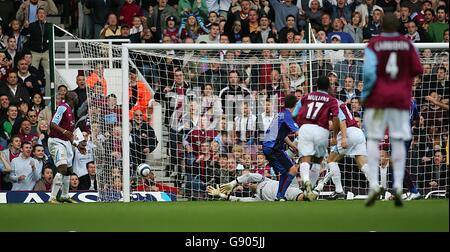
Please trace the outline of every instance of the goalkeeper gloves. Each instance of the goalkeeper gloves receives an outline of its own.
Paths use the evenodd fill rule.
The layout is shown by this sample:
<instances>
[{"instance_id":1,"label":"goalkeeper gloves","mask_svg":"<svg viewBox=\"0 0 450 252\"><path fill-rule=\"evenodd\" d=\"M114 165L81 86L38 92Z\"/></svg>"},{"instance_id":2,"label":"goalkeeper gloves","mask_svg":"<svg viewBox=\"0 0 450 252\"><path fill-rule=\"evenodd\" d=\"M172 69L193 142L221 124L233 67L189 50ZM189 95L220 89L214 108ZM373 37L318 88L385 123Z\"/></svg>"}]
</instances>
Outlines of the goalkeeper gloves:
<instances>
[{"instance_id":1,"label":"goalkeeper gloves","mask_svg":"<svg viewBox=\"0 0 450 252\"><path fill-rule=\"evenodd\" d=\"M218 196L223 199L226 199L227 197L227 195L223 193L220 192L220 189L218 184L216 188L215 188L212 186L207 186L207 191L208 195L213 196Z\"/></svg>"},{"instance_id":2,"label":"goalkeeper gloves","mask_svg":"<svg viewBox=\"0 0 450 252\"><path fill-rule=\"evenodd\" d=\"M220 192L226 194L228 194L232 192L233 188L237 185L237 181L235 180L232 181L226 184L221 185L220 188Z\"/></svg>"}]
</instances>

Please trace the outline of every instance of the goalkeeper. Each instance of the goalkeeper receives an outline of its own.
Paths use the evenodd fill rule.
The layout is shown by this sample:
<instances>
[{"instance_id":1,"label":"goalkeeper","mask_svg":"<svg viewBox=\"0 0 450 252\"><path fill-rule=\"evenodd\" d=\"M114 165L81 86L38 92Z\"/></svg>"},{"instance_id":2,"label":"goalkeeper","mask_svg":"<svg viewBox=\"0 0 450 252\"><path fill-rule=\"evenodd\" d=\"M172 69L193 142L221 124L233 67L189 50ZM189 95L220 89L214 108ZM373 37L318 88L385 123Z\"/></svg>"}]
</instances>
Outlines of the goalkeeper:
<instances>
[{"instance_id":1,"label":"goalkeeper","mask_svg":"<svg viewBox=\"0 0 450 252\"><path fill-rule=\"evenodd\" d=\"M218 196L223 199L231 201L253 202L258 201L275 201L277 197L279 181L273 180L263 176L258 173L248 173L241 176L234 180L229 183L218 186L215 188L211 186L208 186L207 189L208 194L212 196ZM250 182L250 189L255 193L255 197L238 197L230 195L236 185L241 184L246 184ZM304 195L302 191L299 187L293 186L289 186L286 191L285 198L289 201L303 201Z\"/></svg>"}]
</instances>

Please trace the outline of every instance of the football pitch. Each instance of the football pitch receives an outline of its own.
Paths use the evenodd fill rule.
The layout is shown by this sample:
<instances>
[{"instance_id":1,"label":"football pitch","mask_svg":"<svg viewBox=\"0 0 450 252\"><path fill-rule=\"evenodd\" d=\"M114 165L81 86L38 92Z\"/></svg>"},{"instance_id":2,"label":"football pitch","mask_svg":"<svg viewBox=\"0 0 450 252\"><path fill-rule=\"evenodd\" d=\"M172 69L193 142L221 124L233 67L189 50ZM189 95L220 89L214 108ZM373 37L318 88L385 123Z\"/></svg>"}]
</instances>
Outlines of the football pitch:
<instances>
[{"instance_id":1,"label":"football pitch","mask_svg":"<svg viewBox=\"0 0 450 252\"><path fill-rule=\"evenodd\" d=\"M422 200L405 202L404 208L395 208L393 201L378 201L372 208L366 208L361 200L347 201L284 202L256 202L252 203L213 201L175 202L96 203L66 204L57 205L41 204L8 204L0 205L0 232L23 231L60 231L64 232L73 231L96 231L107 232L114 231L189 232L281 232L285 231L306 232L318 231L331 232L350 231L354 232L387 231L449 231L449 200Z\"/></svg>"}]
</instances>

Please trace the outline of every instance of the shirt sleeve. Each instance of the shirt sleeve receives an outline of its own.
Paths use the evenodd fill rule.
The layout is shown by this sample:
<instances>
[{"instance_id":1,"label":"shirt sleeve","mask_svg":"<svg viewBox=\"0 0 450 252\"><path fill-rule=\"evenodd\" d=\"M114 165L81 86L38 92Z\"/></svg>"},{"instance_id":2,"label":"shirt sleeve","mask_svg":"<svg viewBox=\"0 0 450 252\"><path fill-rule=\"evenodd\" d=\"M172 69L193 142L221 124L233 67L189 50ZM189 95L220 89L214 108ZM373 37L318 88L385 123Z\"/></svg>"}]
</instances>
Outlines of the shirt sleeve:
<instances>
[{"instance_id":1,"label":"shirt sleeve","mask_svg":"<svg viewBox=\"0 0 450 252\"><path fill-rule=\"evenodd\" d=\"M345 121L346 119L346 118L342 110L340 109L342 108L339 108L339 112L338 117L340 121Z\"/></svg>"},{"instance_id":2,"label":"shirt sleeve","mask_svg":"<svg viewBox=\"0 0 450 252\"><path fill-rule=\"evenodd\" d=\"M376 74L377 66L378 62L377 61L377 57L375 53L372 49L368 48L366 48L364 52L364 57L363 72L364 74L363 79L364 85L363 90L361 96L361 100L364 101L369 97L371 92L373 88L377 77Z\"/></svg>"},{"instance_id":3,"label":"shirt sleeve","mask_svg":"<svg viewBox=\"0 0 450 252\"><path fill-rule=\"evenodd\" d=\"M298 114L302 106L301 101L300 99L296 104L296 105L292 114L293 117L296 117Z\"/></svg>"},{"instance_id":4,"label":"shirt sleeve","mask_svg":"<svg viewBox=\"0 0 450 252\"><path fill-rule=\"evenodd\" d=\"M287 115L285 117L285 122L292 132L296 132L300 129L298 127L293 120L292 115L290 112L287 112Z\"/></svg>"},{"instance_id":5,"label":"shirt sleeve","mask_svg":"<svg viewBox=\"0 0 450 252\"><path fill-rule=\"evenodd\" d=\"M52 123L56 123L54 124L59 125L67 108L63 106L59 106L57 109L57 110L54 115L52 121Z\"/></svg>"}]
</instances>

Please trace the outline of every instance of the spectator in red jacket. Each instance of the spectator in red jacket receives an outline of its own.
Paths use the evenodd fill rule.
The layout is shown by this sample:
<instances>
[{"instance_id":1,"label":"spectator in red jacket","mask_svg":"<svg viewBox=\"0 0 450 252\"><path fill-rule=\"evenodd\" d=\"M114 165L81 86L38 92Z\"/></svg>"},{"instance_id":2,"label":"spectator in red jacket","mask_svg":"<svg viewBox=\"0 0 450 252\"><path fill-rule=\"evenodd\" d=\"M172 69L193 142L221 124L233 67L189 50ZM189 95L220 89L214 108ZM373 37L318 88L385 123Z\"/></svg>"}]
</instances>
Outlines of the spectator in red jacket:
<instances>
[{"instance_id":1,"label":"spectator in red jacket","mask_svg":"<svg viewBox=\"0 0 450 252\"><path fill-rule=\"evenodd\" d=\"M139 17L143 17L143 11L140 6L136 4L134 0L126 0L123 6L121 7L119 17L120 22L127 24L131 27L133 26L133 17L137 16Z\"/></svg>"}]
</instances>

